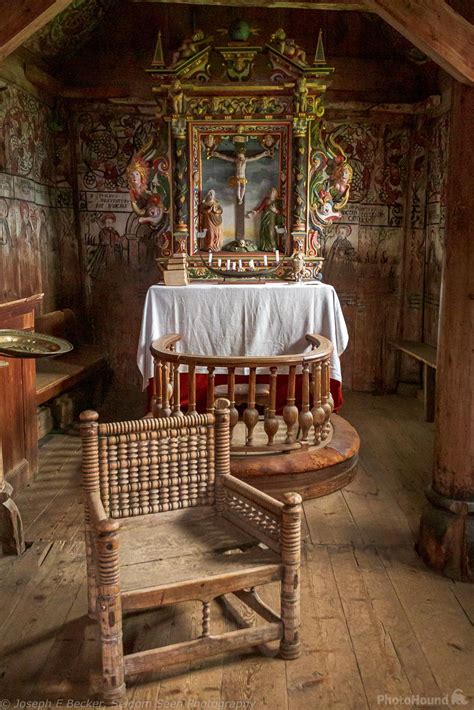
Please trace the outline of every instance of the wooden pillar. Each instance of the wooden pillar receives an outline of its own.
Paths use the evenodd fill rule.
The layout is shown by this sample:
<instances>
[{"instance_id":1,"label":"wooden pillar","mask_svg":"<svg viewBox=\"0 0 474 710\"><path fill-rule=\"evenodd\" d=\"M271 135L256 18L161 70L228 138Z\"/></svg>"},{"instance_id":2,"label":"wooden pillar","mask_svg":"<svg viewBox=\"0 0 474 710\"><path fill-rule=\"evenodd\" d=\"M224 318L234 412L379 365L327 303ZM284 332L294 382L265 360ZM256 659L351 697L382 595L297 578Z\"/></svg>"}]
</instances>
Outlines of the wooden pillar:
<instances>
[{"instance_id":1,"label":"wooden pillar","mask_svg":"<svg viewBox=\"0 0 474 710\"><path fill-rule=\"evenodd\" d=\"M452 578L474 581L474 506L473 361L474 335L473 327L474 291L474 239L473 216L474 206L471 161L466 158L474 152L474 134L472 126L474 111L474 89L454 82L449 145L447 217L441 298L437 372L436 434L433 479L427 494L428 503L422 515L417 550L428 565Z\"/></svg>"},{"instance_id":2,"label":"wooden pillar","mask_svg":"<svg viewBox=\"0 0 474 710\"><path fill-rule=\"evenodd\" d=\"M174 237L173 254L178 250L177 240L181 237L186 236L188 232L188 213L187 209L188 191L187 183L188 177L187 142L187 127L185 118L181 117L173 117L171 125L173 144L173 160L174 164L173 173L174 205Z\"/></svg>"},{"instance_id":3,"label":"wooden pillar","mask_svg":"<svg viewBox=\"0 0 474 710\"><path fill-rule=\"evenodd\" d=\"M291 229L292 245L288 253L292 253L295 240L306 240L307 224L307 185L308 163L308 122L306 118L302 117L298 117L293 119L293 183L292 206L292 225Z\"/></svg>"}]
</instances>

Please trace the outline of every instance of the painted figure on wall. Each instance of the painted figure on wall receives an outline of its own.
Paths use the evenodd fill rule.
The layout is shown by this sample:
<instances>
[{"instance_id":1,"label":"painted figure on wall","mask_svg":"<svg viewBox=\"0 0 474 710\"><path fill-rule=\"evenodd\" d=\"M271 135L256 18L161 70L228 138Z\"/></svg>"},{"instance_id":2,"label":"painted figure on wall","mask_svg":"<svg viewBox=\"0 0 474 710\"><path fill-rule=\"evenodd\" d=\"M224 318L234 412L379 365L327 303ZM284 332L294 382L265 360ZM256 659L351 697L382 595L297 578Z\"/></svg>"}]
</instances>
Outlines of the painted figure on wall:
<instances>
[{"instance_id":1,"label":"painted figure on wall","mask_svg":"<svg viewBox=\"0 0 474 710\"><path fill-rule=\"evenodd\" d=\"M246 217L251 217L261 213L258 247L260 251L274 251L279 248L278 229L283 227L282 203L278 196L278 192L276 187L272 187L268 193L257 207L246 214Z\"/></svg>"},{"instance_id":2,"label":"painted figure on wall","mask_svg":"<svg viewBox=\"0 0 474 710\"><path fill-rule=\"evenodd\" d=\"M4 198L0 198L0 246L11 246L12 242L10 229L8 221L9 208L8 203Z\"/></svg>"},{"instance_id":3,"label":"painted figure on wall","mask_svg":"<svg viewBox=\"0 0 474 710\"><path fill-rule=\"evenodd\" d=\"M205 250L220 251L223 238L222 215L223 211L221 206L215 195L215 191L211 188L208 192L199 207L200 225L202 231L206 230L203 247Z\"/></svg>"},{"instance_id":4,"label":"painted figure on wall","mask_svg":"<svg viewBox=\"0 0 474 710\"><path fill-rule=\"evenodd\" d=\"M116 261L121 263L123 259L123 254L124 248L123 239L115 227L116 217L113 213L103 213L99 219L100 230L97 236L90 235L87 241L88 251L87 272L91 278L96 278L101 272L103 267L107 265L109 252L112 252Z\"/></svg>"},{"instance_id":5,"label":"painted figure on wall","mask_svg":"<svg viewBox=\"0 0 474 710\"><path fill-rule=\"evenodd\" d=\"M332 279L337 278L339 284L348 285L352 283L355 276L355 263L357 255L356 250L350 239L352 229L350 225L344 224L340 224L336 226L335 238L330 248L326 259L325 268L325 273L326 279Z\"/></svg>"}]
</instances>

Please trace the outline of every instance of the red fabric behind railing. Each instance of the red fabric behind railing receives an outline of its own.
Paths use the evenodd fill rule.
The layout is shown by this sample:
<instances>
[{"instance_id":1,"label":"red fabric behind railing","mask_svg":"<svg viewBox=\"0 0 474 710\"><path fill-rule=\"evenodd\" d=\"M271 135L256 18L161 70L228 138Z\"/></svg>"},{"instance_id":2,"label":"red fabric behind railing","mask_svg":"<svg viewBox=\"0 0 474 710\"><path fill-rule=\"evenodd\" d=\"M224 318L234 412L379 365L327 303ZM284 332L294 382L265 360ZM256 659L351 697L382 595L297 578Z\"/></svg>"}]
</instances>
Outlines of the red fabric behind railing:
<instances>
[{"instance_id":1,"label":"red fabric behind railing","mask_svg":"<svg viewBox=\"0 0 474 710\"><path fill-rule=\"evenodd\" d=\"M207 374L196 374L196 399L198 411L205 411L207 398L206 396L207 386ZM277 413L281 414L282 408L286 404L287 388L287 377L284 375L279 375L277 379ZM338 411L343 406L342 385L338 380L330 379L330 389L334 402L334 411ZM180 377L181 397L181 406L185 412L188 405L188 373L181 373ZM301 407L301 384L302 376L298 374L296 385L296 406ZM153 392L153 380L150 380L148 387L147 411L150 411L150 405ZM215 385L223 384L227 383L227 374L217 374L215 377ZM244 375L236 375L236 383L247 383L249 378ZM269 376L265 375L257 375L257 383L262 383L269 382Z\"/></svg>"}]
</instances>

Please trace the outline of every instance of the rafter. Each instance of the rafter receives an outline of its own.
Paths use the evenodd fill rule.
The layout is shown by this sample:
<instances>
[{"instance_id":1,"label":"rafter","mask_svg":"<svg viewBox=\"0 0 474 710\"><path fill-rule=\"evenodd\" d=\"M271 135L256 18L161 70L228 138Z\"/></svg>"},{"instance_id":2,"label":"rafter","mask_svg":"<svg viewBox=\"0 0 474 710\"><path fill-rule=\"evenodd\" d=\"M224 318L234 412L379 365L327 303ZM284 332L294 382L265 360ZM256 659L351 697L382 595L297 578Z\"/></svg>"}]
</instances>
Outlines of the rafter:
<instances>
[{"instance_id":1,"label":"rafter","mask_svg":"<svg viewBox=\"0 0 474 710\"><path fill-rule=\"evenodd\" d=\"M457 80L467 84L474 85L474 26L467 20L454 10L443 0L365 0L368 9L373 11L438 64Z\"/></svg>"},{"instance_id":2,"label":"rafter","mask_svg":"<svg viewBox=\"0 0 474 710\"><path fill-rule=\"evenodd\" d=\"M340 0L336 1L326 0L204 0L164 0L127 0L133 3L159 3L188 4L211 5L249 7L288 8L330 10L342 10L349 11L368 10L365 6L364 0Z\"/></svg>"},{"instance_id":3,"label":"rafter","mask_svg":"<svg viewBox=\"0 0 474 710\"><path fill-rule=\"evenodd\" d=\"M0 25L0 62L50 21L58 14L71 4L72 0L13 0L4 3Z\"/></svg>"}]
</instances>

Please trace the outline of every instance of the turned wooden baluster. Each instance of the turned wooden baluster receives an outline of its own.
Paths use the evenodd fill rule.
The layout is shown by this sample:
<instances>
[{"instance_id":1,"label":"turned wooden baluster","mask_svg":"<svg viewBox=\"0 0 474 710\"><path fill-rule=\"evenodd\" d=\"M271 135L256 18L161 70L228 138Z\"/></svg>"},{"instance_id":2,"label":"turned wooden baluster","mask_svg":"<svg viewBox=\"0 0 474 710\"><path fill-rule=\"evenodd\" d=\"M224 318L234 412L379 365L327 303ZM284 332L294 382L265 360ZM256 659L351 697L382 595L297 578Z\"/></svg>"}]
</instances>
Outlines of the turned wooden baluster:
<instances>
[{"instance_id":1,"label":"turned wooden baluster","mask_svg":"<svg viewBox=\"0 0 474 710\"><path fill-rule=\"evenodd\" d=\"M161 412L161 416L166 417L171 416L170 398L169 379L169 367L167 363L163 362L161 364L161 380L162 400L163 406Z\"/></svg>"},{"instance_id":2,"label":"turned wooden baluster","mask_svg":"<svg viewBox=\"0 0 474 710\"><path fill-rule=\"evenodd\" d=\"M162 390L161 367L161 361L155 359L154 364L153 392L151 406L151 410L154 417L162 416Z\"/></svg>"},{"instance_id":3,"label":"turned wooden baluster","mask_svg":"<svg viewBox=\"0 0 474 710\"><path fill-rule=\"evenodd\" d=\"M302 384L302 406L299 415L299 425L301 432L301 441L308 442L308 434L310 429L313 424L313 416L310 410L310 386L309 363L303 363Z\"/></svg>"},{"instance_id":4,"label":"turned wooden baluster","mask_svg":"<svg viewBox=\"0 0 474 710\"><path fill-rule=\"evenodd\" d=\"M298 410L295 405L296 397L295 399L296 377L296 366L291 365L289 369L287 397L287 402L283 410L283 418L287 427L287 432L286 443L289 444L295 443L297 432Z\"/></svg>"},{"instance_id":5,"label":"turned wooden baluster","mask_svg":"<svg viewBox=\"0 0 474 710\"><path fill-rule=\"evenodd\" d=\"M207 413L214 413L214 400L215 396L214 392L215 388L215 373L214 375L215 368L212 366L208 366L208 370L207 377L208 377L207 384Z\"/></svg>"},{"instance_id":6,"label":"turned wooden baluster","mask_svg":"<svg viewBox=\"0 0 474 710\"><path fill-rule=\"evenodd\" d=\"M225 505L224 501L225 495L223 488L223 477L230 475L230 438L229 434L230 420L229 401L224 398L218 398L215 403L215 418L216 422L215 431L215 471L216 475L215 482L215 493L216 509L218 514L222 515Z\"/></svg>"},{"instance_id":7,"label":"turned wooden baluster","mask_svg":"<svg viewBox=\"0 0 474 710\"><path fill-rule=\"evenodd\" d=\"M203 602L202 617L202 632L201 637L208 637L210 634L210 602Z\"/></svg>"},{"instance_id":8,"label":"turned wooden baluster","mask_svg":"<svg viewBox=\"0 0 474 710\"><path fill-rule=\"evenodd\" d=\"M190 363L188 371L188 413L192 413L196 412L196 382L195 365Z\"/></svg>"},{"instance_id":9,"label":"turned wooden baluster","mask_svg":"<svg viewBox=\"0 0 474 710\"><path fill-rule=\"evenodd\" d=\"M185 416L181 410L180 401L180 380L179 363L174 363L173 368L173 416Z\"/></svg>"},{"instance_id":10,"label":"turned wooden baluster","mask_svg":"<svg viewBox=\"0 0 474 710\"><path fill-rule=\"evenodd\" d=\"M322 437L322 427L325 417L325 412L321 405L321 362L316 362L313 368L313 407L311 411L313 418L314 428L315 444L320 444Z\"/></svg>"},{"instance_id":11,"label":"turned wooden baluster","mask_svg":"<svg viewBox=\"0 0 474 710\"><path fill-rule=\"evenodd\" d=\"M322 375L321 404L324 414L324 422L322 428L322 439L323 441L328 437L330 430L330 418L332 411L332 406L329 400L330 394L330 369L329 360L325 360L322 365Z\"/></svg>"},{"instance_id":12,"label":"turned wooden baluster","mask_svg":"<svg viewBox=\"0 0 474 710\"><path fill-rule=\"evenodd\" d=\"M246 444L247 446L251 446L253 442L253 433L258 420L258 412L255 406L256 400L256 367L250 368L248 392L248 405L243 414L243 419L247 429Z\"/></svg>"},{"instance_id":13,"label":"turned wooden baluster","mask_svg":"<svg viewBox=\"0 0 474 710\"><path fill-rule=\"evenodd\" d=\"M264 425L264 429L268 438L267 444L272 445L276 434L277 434L279 426L279 422L276 416L276 402L277 380L277 367L270 367L270 384L269 405L265 412Z\"/></svg>"},{"instance_id":14,"label":"turned wooden baluster","mask_svg":"<svg viewBox=\"0 0 474 710\"><path fill-rule=\"evenodd\" d=\"M239 415L238 411L235 405L235 367L228 367L228 398L230 402L230 424L231 430L230 432L231 440L233 435L233 431L237 423L238 423Z\"/></svg>"}]
</instances>

